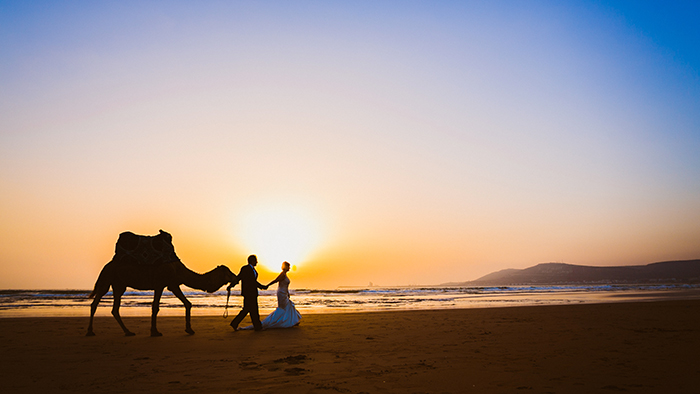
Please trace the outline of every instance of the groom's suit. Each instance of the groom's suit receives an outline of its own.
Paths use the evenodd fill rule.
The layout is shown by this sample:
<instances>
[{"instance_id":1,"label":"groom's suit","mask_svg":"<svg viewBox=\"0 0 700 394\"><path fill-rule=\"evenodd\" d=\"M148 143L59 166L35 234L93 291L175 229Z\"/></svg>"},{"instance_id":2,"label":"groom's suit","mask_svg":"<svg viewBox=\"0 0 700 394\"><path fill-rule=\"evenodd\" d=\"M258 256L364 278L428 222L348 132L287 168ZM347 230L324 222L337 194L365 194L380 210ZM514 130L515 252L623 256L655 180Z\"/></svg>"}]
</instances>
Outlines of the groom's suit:
<instances>
[{"instance_id":1,"label":"groom's suit","mask_svg":"<svg viewBox=\"0 0 700 394\"><path fill-rule=\"evenodd\" d=\"M243 297L243 308L238 315L234 318L230 324L235 330L247 314L250 314L251 319L255 330L261 330L262 326L260 319L258 307L258 289L265 289L266 287L257 281L257 272L253 266L249 264L242 267L238 275L241 285L241 294Z\"/></svg>"}]
</instances>

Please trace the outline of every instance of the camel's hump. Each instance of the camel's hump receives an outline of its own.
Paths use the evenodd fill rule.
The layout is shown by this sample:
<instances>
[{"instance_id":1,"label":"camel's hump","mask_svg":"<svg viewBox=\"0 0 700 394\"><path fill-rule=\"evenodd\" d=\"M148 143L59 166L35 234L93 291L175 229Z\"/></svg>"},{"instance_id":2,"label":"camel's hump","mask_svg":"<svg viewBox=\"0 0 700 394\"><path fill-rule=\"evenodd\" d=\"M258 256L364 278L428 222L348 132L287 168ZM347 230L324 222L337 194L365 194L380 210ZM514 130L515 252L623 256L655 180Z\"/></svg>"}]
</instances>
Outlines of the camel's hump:
<instances>
[{"instance_id":1,"label":"camel's hump","mask_svg":"<svg viewBox=\"0 0 700 394\"><path fill-rule=\"evenodd\" d=\"M115 254L114 261L124 264L154 265L174 262L179 260L175 252L172 242L172 236L168 233L161 230L158 235L152 236L139 235L132 232L125 232L121 233L115 247Z\"/></svg>"}]
</instances>

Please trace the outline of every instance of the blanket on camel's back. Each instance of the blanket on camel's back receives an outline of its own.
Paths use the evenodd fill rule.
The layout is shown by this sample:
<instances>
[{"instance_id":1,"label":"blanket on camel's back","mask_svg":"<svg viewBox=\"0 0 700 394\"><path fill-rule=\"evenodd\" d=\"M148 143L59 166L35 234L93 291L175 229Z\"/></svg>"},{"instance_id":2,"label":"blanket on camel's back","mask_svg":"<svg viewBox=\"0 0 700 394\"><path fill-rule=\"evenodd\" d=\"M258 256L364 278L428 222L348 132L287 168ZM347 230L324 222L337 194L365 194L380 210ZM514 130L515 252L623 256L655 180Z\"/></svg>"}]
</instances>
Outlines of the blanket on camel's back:
<instances>
[{"instance_id":1,"label":"blanket on camel's back","mask_svg":"<svg viewBox=\"0 0 700 394\"><path fill-rule=\"evenodd\" d=\"M156 265L180 261L175 252L172 242L172 236L168 233L160 230L159 235L151 236L138 235L131 232L125 232L121 233L115 247L115 255L111 261L121 264Z\"/></svg>"}]
</instances>

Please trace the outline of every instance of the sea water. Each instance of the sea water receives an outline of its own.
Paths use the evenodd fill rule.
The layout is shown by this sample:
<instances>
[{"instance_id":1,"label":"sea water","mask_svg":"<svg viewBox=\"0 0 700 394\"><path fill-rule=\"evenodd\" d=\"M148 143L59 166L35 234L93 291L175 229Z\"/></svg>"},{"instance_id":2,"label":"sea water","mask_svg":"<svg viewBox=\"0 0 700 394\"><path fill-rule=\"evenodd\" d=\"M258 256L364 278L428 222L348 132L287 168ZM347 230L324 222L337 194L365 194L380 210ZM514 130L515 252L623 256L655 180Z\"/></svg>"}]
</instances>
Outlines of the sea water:
<instances>
[{"instance_id":1,"label":"sea water","mask_svg":"<svg viewBox=\"0 0 700 394\"><path fill-rule=\"evenodd\" d=\"M330 313L430 309L471 308L568 304L637 301L664 299L700 299L700 284L638 284L594 284L588 285L532 286L472 287L381 287L290 290L292 300L301 313ZM92 299L87 298L91 290L0 290L0 317L84 316L88 316ZM222 315L226 312L233 314L237 313L242 303L239 290L234 289L229 298L225 289L211 294L182 286L184 293L193 306L192 315ZM150 316L154 292L130 290L122 296L120 313L124 316ZM161 299L159 316L183 315L183 304L171 292L165 291ZM260 291L259 301L260 311L263 316L275 309L277 301L274 288L266 291ZM102 298L96 316L110 315L113 300L111 292Z\"/></svg>"}]
</instances>

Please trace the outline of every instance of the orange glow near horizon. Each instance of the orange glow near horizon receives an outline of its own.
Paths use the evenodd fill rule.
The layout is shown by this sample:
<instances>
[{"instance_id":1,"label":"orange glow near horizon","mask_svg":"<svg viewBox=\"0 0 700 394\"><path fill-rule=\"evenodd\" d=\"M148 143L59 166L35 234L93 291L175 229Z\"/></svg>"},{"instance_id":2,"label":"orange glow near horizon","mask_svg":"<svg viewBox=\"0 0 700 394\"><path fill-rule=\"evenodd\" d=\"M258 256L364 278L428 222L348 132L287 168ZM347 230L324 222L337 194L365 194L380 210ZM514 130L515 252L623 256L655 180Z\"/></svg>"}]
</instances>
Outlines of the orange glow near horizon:
<instances>
[{"instance_id":1,"label":"orange glow near horizon","mask_svg":"<svg viewBox=\"0 0 700 394\"><path fill-rule=\"evenodd\" d=\"M272 205L261 204L242 213L235 224L237 238L244 248L257 256L259 264L272 271L277 270L283 261L287 261L295 267L303 265L308 258L312 256L323 243L323 231L318 219L314 218L309 212L297 207L282 204Z\"/></svg>"}]
</instances>

